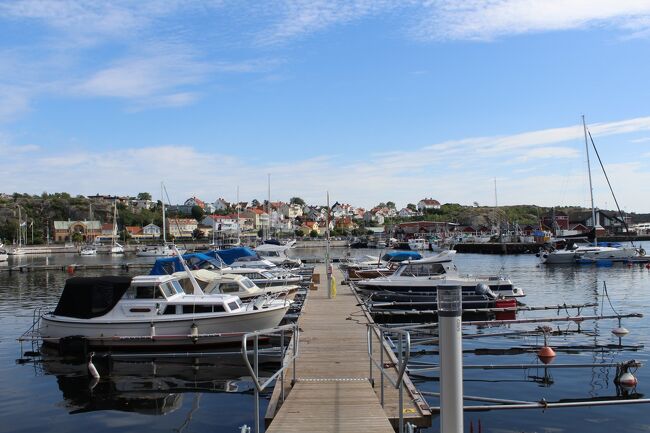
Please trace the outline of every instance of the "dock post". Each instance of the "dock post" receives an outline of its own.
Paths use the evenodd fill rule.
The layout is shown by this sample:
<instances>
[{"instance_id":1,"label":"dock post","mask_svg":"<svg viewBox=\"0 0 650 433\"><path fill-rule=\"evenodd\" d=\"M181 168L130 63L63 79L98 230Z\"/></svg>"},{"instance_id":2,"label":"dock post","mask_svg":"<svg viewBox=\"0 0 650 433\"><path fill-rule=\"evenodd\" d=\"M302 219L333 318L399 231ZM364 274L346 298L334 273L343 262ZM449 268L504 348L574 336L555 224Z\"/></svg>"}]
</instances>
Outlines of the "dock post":
<instances>
[{"instance_id":1,"label":"dock post","mask_svg":"<svg viewBox=\"0 0 650 433\"><path fill-rule=\"evenodd\" d=\"M461 322L462 306L462 295L460 286L438 287L437 294L439 325L440 390L440 433L463 433L463 381L462 358L462 326Z\"/></svg>"}]
</instances>

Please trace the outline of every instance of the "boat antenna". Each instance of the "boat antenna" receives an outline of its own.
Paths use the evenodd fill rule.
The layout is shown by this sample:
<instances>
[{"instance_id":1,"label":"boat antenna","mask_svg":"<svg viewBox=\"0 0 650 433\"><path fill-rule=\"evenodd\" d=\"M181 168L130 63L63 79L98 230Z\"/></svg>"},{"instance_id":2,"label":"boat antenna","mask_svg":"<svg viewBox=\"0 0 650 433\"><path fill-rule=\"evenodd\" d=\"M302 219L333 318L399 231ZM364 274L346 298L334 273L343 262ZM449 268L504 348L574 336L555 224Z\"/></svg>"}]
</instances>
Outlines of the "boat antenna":
<instances>
[{"instance_id":1,"label":"boat antenna","mask_svg":"<svg viewBox=\"0 0 650 433\"><path fill-rule=\"evenodd\" d=\"M186 262L183 257L180 253L175 245L172 245L172 248L179 259L181 264L188 275L193 287L194 294L202 296L205 294L200 287L196 279L188 267Z\"/></svg>"},{"instance_id":2,"label":"boat antenna","mask_svg":"<svg viewBox=\"0 0 650 433\"><path fill-rule=\"evenodd\" d=\"M590 162L588 140L588 134L584 115L582 115L583 128L584 132L585 146L587 159L590 194L592 213L592 221L594 232L594 244L597 245L597 228L596 214L594 205L593 192L592 179L590 167Z\"/></svg>"},{"instance_id":3,"label":"boat antenna","mask_svg":"<svg viewBox=\"0 0 650 433\"><path fill-rule=\"evenodd\" d=\"M605 169L596 147L592 136L589 130L588 132L589 138L603 172L609 188L614 200L620 217L623 224L628 235L630 234L629 229L619 205L616 197ZM633 247L634 245L634 240L630 235L630 241Z\"/></svg>"}]
</instances>

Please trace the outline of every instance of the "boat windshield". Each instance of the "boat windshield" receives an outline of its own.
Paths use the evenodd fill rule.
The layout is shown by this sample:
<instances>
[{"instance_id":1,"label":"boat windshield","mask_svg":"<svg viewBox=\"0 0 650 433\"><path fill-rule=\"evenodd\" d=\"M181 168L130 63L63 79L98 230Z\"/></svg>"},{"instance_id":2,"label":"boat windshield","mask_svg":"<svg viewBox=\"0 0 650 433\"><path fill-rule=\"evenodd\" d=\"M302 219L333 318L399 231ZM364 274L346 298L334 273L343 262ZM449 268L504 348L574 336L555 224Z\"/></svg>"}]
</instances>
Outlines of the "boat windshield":
<instances>
[{"instance_id":1,"label":"boat windshield","mask_svg":"<svg viewBox=\"0 0 650 433\"><path fill-rule=\"evenodd\" d=\"M248 289L254 288L255 286L255 285L249 278L245 277L241 279L242 284Z\"/></svg>"},{"instance_id":2,"label":"boat windshield","mask_svg":"<svg viewBox=\"0 0 650 433\"><path fill-rule=\"evenodd\" d=\"M430 276L441 275L445 273L445 270L443 265L439 263L426 263L422 264L411 264L405 265L401 273L402 276L412 276L416 277L421 276Z\"/></svg>"}]
</instances>

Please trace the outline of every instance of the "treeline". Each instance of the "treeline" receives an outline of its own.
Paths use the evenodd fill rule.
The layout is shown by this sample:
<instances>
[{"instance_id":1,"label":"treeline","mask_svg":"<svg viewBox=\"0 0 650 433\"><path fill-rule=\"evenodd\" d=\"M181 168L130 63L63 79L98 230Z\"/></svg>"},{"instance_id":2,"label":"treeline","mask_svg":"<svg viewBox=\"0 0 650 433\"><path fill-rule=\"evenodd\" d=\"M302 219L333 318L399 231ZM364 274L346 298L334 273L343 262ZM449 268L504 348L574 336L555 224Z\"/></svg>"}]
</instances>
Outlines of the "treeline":
<instances>
[{"instance_id":1,"label":"treeline","mask_svg":"<svg viewBox=\"0 0 650 433\"><path fill-rule=\"evenodd\" d=\"M97 220L103 223L112 223L113 217L113 207L112 203L92 201L85 197L80 195L74 197L67 193L45 193L37 195L15 193L10 196L0 197L0 239L6 243L14 241L18 237L19 221L19 214L29 242L37 244L45 243L49 227L50 240L54 237L54 221L77 220ZM127 226L142 226L152 223L162 227L161 203L157 202L153 209L135 210L123 204L117 204L118 214L117 221L120 228Z\"/></svg>"}]
</instances>

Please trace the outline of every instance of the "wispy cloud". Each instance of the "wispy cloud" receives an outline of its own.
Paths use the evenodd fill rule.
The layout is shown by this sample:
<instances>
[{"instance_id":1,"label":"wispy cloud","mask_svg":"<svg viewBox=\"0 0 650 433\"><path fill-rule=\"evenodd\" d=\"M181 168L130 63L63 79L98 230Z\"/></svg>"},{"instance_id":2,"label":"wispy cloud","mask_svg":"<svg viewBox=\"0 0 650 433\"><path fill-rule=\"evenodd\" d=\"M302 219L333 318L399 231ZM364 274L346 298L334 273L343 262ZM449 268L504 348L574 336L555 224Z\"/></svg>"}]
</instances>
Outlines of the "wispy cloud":
<instances>
[{"instance_id":1,"label":"wispy cloud","mask_svg":"<svg viewBox=\"0 0 650 433\"><path fill-rule=\"evenodd\" d=\"M260 33L257 39L259 44L266 45L282 43L320 31L333 26L345 24L369 16L388 12L396 8L400 3L394 0L287 0L278 3L278 17L275 23Z\"/></svg>"},{"instance_id":2,"label":"wispy cloud","mask_svg":"<svg viewBox=\"0 0 650 433\"><path fill-rule=\"evenodd\" d=\"M427 3L428 11L413 30L413 34L418 38L428 40L452 39L475 40L491 40L502 36L563 30L578 29L599 26L610 26L636 33L647 31L650 26L650 3L642 0L623 0L614 2L607 0L475 0L460 2L452 0L437 0Z\"/></svg>"}]
</instances>

